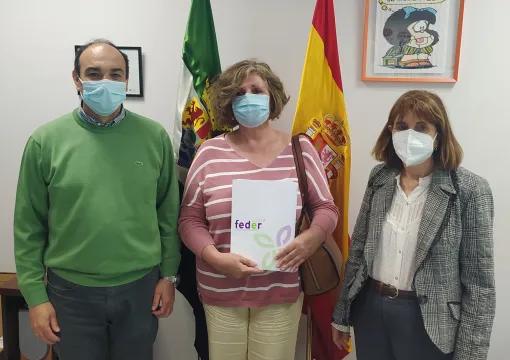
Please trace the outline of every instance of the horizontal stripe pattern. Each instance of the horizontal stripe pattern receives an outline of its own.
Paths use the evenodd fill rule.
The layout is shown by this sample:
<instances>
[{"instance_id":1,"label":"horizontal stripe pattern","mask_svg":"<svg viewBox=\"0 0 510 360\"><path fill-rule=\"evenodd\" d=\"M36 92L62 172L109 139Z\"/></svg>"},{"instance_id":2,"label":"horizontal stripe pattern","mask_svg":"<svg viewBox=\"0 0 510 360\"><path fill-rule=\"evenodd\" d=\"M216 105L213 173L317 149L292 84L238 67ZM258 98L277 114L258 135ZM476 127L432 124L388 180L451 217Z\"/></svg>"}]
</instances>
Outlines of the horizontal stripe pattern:
<instances>
[{"instance_id":1,"label":"horizontal stripe pattern","mask_svg":"<svg viewBox=\"0 0 510 360\"><path fill-rule=\"evenodd\" d=\"M268 167L259 168L233 151L223 135L214 139L206 141L201 147L189 172L183 199L179 229L182 239L195 254L200 255L205 245L209 244L212 240L218 251L225 253L230 252L232 197L232 181L238 179L283 181L288 180L298 182L291 143ZM268 272L240 279L231 278L220 273L197 256L197 269L198 289L205 304L217 306L258 307L280 303L295 302L300 293L299 273ZM330 194L326 177L316 150L306 137L301 140L308 181L310 200L313 209L323 209L329 222L335 222L338 214ZM296 220L299 216L302 206L299 190L297 194Z\"/></svg>"}]
</instances>

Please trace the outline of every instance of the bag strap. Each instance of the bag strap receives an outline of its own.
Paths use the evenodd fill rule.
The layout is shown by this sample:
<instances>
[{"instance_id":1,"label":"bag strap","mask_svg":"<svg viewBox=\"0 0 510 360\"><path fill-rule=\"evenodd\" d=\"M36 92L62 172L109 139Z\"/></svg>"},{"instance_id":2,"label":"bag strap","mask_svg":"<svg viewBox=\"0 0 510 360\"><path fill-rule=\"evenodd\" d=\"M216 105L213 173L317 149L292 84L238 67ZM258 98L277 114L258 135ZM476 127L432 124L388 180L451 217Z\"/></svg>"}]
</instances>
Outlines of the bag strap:
<instances>
[{"instance_id":1,"label":"bag strap","mask_svg":"<svg viewBox=\"0 0 510 360\"><path fill-rule=\"evenodd\" d=\"M302 201L302 209L300 217L297 224L297 229L300 229L304 217L307 212L307 207L308 189L307 178L302 151L300 143L300 139L301 133L296 135L292 136L291 141L295 164L298 181L298 183Z\"/></svg>"}]
</instances>

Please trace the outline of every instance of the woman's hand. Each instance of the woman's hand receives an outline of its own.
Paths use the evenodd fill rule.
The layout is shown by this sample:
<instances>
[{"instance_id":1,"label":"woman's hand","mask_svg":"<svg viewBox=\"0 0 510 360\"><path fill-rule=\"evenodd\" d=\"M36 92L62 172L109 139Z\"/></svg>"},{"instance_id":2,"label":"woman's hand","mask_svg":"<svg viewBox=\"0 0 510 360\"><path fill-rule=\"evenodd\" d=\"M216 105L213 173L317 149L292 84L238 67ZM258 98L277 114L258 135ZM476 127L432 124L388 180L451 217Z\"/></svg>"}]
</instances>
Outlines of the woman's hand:
<instances>
[{"instance_id":1,"label":"woman's hand","mask_svg":"<svg viewBox=\"0 0 510 360\"><path fill-rule=\"evenodd\" d=\"M253 261L243 257L240 255L232 253L221 253L218 257L216 262L212 265L220 272L227 276L237 278L241 278L250 275L263 273L264 271L260 269L256 268L257 263Z\"/></svg>"},{"instance_id":2,"label":"woman's hand","mask_svg":"<svg viewBox=\"0 0 510 360\"><path fill-rule=\"evenodd\" d=\"M214 267L217 271L229 277L240 278L250 275L263 273L263 270L256 268L257 263L240 255L232 253L221 253L212 245L205 248L202 253L202 259L207 263Z\"/></svg>"},{"instance_id":3,"label":"woman's hand","mask_svg":"<svg viewBox=\"0 0 510 360\"><path fill-rule=\"evenodd\" d=\"M296 271L302 263L306 260L323 244L327 237L324 231L321 227L312 225L309 229L303 232L286 246L284 248L280 249L276 256L277 263L277 267L283 271L289 269L292 271Z\"/></svg>"},{"instance_id":4,"label":"woman's hand","mask_svg":"<svg viewBox=\"0 0 510 360\"><path fill-rule=\"evenodd\" d=\"M339 330L334 327L332 327L332 339L333 341L340 350L345 350L349 351L350 347L349 340L350 342L350 333L346 332L343 332Z\"/></svg>"}]
</instances>

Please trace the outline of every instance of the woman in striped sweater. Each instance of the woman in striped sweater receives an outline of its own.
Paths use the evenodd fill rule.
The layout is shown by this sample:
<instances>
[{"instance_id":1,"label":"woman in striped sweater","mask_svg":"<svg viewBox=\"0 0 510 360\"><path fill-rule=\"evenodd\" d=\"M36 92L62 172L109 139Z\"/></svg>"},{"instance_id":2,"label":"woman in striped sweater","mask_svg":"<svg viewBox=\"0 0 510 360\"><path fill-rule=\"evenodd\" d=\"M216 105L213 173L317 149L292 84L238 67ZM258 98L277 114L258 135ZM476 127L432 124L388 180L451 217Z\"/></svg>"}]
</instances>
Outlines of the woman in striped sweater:
<instances>
[{"instance_id":1,"label":"woman in striped sweater","mask_svg":"<svg viewBox=\"0 0 510 360\"><path fill-rule=\"evenodd\" d=\"M302 297L297 269L302 262L312 254L334 230L339 214L331 196L321 162L315 149L306 137L300 138L308 179L308 191L313 220L310 229L304 232L277 254L278 266L281 270L296 270L291 272L264 272L251 260L230 252L232 181L236 179L265 180L280 180L289 179L298 182L289 135L271 128L268 121L278 118L289 99L280 80L266 64L253 61L242 61L223 72L211 87L211 99L217 122L234 126L239 125L238 129L205 142L198 152L189 172L184 192L179 228L182 239L197 256L197 271L198 289L204 304L208 327L211 360L255 360L270 359L289 360L294 359L295 348L302 303ZM297 193L296 219L301 211L301 199Z\"/></svg>"}]
</instances>

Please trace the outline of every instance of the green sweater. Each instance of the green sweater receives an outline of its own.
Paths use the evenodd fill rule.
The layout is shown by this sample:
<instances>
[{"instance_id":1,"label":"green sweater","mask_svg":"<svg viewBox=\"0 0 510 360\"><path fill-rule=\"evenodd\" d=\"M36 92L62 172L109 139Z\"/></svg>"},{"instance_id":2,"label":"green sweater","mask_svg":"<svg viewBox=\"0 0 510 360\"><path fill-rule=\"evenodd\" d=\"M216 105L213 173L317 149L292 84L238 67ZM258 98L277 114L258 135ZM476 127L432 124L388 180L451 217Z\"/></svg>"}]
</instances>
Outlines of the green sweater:
<instances>
[{"instance_id":1,"label":"green sweater","mask_svg":"<svg viewBox=\"0 0 510 360\"><path fill-rule=\"evenodd\" d=\"M78 110L41 127L30 137L24 151L18 182L14 220L15 255L19 285L28 305L32 307L48 301L44 280L46 267L67 280L82 286L106 287L126 284L141 278L159 264L162 276L175 276L180 260L180 241L177 231L179 207L179 192L171 143L167 133L160 124L128 111L123 121L116 126L103 128L87 123L80 119Z\"/></svg>"}]
</instances>

